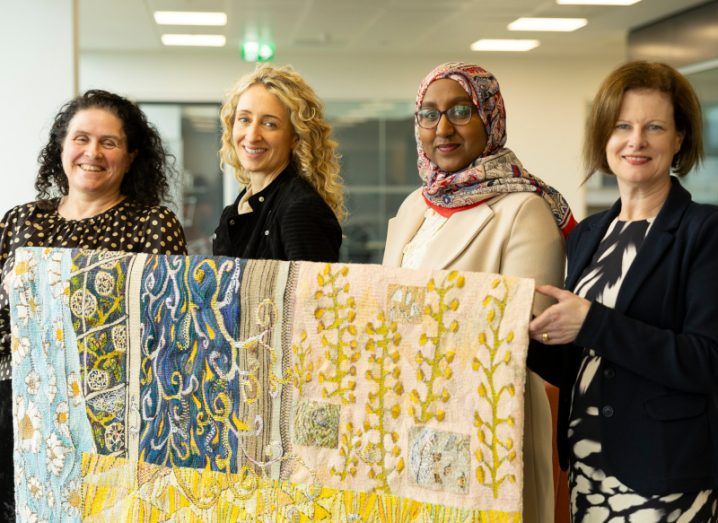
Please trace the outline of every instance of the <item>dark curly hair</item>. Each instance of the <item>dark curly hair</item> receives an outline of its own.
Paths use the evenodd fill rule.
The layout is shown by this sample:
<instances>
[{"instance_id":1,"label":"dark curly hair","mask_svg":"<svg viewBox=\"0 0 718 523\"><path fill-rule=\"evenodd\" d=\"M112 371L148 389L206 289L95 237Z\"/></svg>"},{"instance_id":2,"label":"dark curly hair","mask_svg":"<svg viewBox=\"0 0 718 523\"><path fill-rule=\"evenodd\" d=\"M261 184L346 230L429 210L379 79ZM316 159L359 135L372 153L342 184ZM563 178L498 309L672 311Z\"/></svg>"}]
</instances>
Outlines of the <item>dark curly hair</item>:
<instances>
[{"instance_id":1,"label":"dark curly hair","mask_svg":"<svg viewBox=\"0 0 718 523\"><path fill-rule=\"evenodd\" d=\"M175 174L173 166L174 157L166 151L158 132L148 121L141 109L134 103L124 97L102 90L90 90L65 104L55 117L49 136L49 140L38 156L40 167L35 183L38 200L50 200L55 190L62 195L68 194L68 180L62 165L62 146L71 120L81 110L97 108L111 112L121 120L127 140L128 153L137 152L121 183L120 192L131 200L148 205L157 205L167 199L169 188L168 178Z\"/></svg>"}]
</instances>

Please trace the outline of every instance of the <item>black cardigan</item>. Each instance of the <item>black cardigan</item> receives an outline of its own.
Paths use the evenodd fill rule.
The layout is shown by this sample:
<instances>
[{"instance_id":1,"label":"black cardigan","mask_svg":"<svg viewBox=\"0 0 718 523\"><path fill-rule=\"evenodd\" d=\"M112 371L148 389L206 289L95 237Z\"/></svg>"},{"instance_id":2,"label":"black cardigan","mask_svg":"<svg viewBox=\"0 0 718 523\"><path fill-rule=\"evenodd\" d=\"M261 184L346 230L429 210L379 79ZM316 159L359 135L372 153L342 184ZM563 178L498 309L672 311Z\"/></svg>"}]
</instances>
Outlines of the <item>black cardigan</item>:
<instances>
[{"instance_id":1,"label":"black cardigan","mask_svg":"<svg viewBox=\"0 0 718 523\"><path fill-rule=\"evenodd\" d=\"M527 364L548 381L560 387L558 441L560 461L563 468L568 466L568 427L572 390L585 346L592 349L603 359L595 379L601 379L602 398L599 407L603 454L611 472L622 482L643 495L689 492L718 487L718 207L693 203L689 194L673 177L670 193L622 283L614 310L594 302L573 344L553 347L531 342ZM619 200L610 210L587 218L570 234L567 244L568 266L566 288L573 289L611 222L620 211Z\"/></svg>"},{"instance_id":2,"label":"black cardigan","mask_svg":"<svg viewBox=\"0 0 718 523\"><path fill-rule=\"evenodd\" d=\"M240 193L236 201L223 210L213 241L213 254L250 259L299 260L337 262L342 239L341 228L332 210L308 182L298 175L290 166L260 192L251 196L248 201L254 212L238 215L238 204L246 189Z\"/></svg>"}]
</instances>

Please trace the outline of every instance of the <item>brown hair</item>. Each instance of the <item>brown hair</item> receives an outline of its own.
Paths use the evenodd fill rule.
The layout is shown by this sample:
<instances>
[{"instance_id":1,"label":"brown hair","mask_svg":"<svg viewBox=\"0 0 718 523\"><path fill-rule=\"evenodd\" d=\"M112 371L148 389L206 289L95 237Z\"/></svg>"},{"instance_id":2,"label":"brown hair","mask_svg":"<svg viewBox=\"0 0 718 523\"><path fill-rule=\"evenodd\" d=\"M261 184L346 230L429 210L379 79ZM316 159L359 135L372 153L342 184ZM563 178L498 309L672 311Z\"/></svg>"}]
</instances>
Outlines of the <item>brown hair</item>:
<instances>
[{"instance_id":1,"label":"brown hair","mask_svg":"<svg viewBox=\"0 0 718 523\"><path fill-rule=\"evenodd\" d=\"M667 64L642 61L634 61L623 65L615 70L605 79L594 98L591 112L587 121L583 156L588 179L596 170L611 174L606 155L606 146L619 115L624 94L628 91L637 89L656 90L669 96L673 105L675 127L684 137L679 151L673 159L672 169L679 176L684 176L703 159L702 118L700 103L691 83L679 72Z\"/></svg>"}]
</instances>

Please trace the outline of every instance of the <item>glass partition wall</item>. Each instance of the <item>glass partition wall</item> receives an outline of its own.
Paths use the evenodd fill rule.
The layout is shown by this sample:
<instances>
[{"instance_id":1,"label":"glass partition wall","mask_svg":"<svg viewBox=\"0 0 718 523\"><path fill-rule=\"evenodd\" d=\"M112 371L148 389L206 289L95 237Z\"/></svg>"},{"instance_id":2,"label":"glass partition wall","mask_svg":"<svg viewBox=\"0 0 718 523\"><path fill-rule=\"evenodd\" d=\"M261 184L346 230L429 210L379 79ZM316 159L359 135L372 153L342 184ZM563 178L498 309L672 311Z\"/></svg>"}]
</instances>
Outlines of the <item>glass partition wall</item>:
<instances>
[{"instance_id":1,"label":"glass partition wall","mask_svg":"<svg viewBox=\"0 0 718 523\"><path fill-rule=\"evenodd\" d=\"M339 144L343 179L346 187L345 204L349 212L348 217L343 224L344 238L341 255L342 260L360 263L381 263L388 220L394 216L404 198L420 184L416 169L416 149L413 127L413 104L388 102L335 102L327 104L327 116L334 129L334 138Z\"/></svg>"},{"instance_id":2,"label":"glass partition wall","mask_svg":"<svg viewBox=\"0 0 718 523\"><path fill-rule=\"evenodd\" d=\"M326 103L327 117L334 129L334 139L338 142L348 217L343 224L344 238L341 253L342 261L361 263L381 263L388 219L394 216L404 198L419 185L416 163L416 149L413 126L413 104L409 102L344 101ZM185 229L190 254L210 254L212 236L224 204L235 199L237 188L237 183L223 183L218 154L221 138L221 125L219 119L219 106L215 104L187 104L143 103L142 107L150 120L158 129L171 153L175 156L175 167L180 177L173 195L173 208L178 214Z\"/></svg>"},{"instance_id":3,"label":"glass partition wall","mask_svg":"<svg viewBox=\"0 0 718 523\"><path fill-rule=\"evenodd\" d=\"M691 193L694 200L705 203L718 204L718 62L714 67L686 75L698 93L703 111L703 133L705 153L705 158L703 164L684 178L683 184Z\"/></svg>"}]
</instances>

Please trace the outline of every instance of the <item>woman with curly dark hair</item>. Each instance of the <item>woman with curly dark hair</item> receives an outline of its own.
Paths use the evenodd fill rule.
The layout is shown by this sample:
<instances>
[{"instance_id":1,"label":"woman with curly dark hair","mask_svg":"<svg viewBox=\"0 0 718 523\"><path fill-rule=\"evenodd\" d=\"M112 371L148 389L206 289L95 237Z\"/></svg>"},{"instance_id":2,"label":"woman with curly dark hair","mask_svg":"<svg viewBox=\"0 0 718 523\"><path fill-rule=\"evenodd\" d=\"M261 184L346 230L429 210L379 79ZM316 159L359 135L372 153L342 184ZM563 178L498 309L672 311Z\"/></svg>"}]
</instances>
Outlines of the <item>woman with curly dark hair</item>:
<instances>
[{"instance_id":1,"label":"woman with curly dark hair","mask_svg":"<svg viewBox=\"0 0 718 523\"><path fill-rule=\"evenodd\" d=\"M16 248L26 246L64 247L162 254L186 254L184 233L175 215L167 208L159 205L168 193L168 155L156 130L151 126L138 106L125 98L103 90L91 90L65 104L55 118L47 144L39 155L40 168L35 183L39 200L14 207L0 221L0 440L5 449L0 454L0 520L15 519L12 449L13 428L12 423L10 349L10 331L7 296L3 284L3 277L12 267Z\"/></svg>"}]
</instances>

